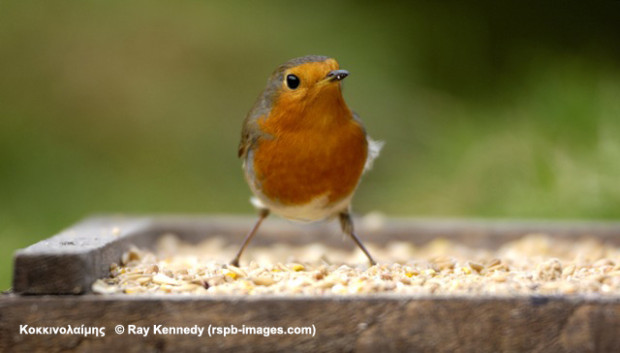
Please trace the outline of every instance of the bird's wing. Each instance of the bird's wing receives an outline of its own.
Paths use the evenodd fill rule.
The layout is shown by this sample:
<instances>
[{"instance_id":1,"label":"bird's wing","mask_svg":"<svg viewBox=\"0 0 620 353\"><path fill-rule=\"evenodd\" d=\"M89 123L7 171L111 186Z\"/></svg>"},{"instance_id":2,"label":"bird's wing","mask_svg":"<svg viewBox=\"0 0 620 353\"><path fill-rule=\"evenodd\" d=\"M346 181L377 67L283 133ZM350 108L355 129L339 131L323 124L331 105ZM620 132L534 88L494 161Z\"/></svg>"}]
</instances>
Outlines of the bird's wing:
<instances>
[{"instance_id":1,"label":"bird's wing","mask_svg":"<svg viewBox=\"0 0 620 353\"><path fill-rule=\"evenodd\" d=\"M353 117L357 122L364 130L367 142L368 148L367 158L365 164L363 172L365 172L371 169L373 164L374 159L375 159L379 156L380 152L384 145L384 141L378 141L374 140L367 134L364 126L358 114L353 111Z\"/></svg>"},{"instance_id":2,"label":"bird's wing","mask_svg":"<svg viewBox=\"0 0 620 353\"><path fill-rule=\"evenodd\" d=\"M249 128L248 124L252 124L255 122L249 121L247 117L244 122L241 135L241 139L238 148L238 158L245 158L249 149L256 139L255 135L252 128Z\"/></svg>"},{"instance_id":3,"label":"bird's wing","mask_svg":"<svg viewBox=\"0 0 620 353\"><path fill-rule=\"evenodd\" d=\"M271 107L268 101L268 97L261 95L247 115L244 121L241 136L241 140L238 149L238 157L243 158L247 155L248 151L256 142L260 136L267 135L261 131L258 125L258 119L269 114Z\"/></svg>"}]
</instances>

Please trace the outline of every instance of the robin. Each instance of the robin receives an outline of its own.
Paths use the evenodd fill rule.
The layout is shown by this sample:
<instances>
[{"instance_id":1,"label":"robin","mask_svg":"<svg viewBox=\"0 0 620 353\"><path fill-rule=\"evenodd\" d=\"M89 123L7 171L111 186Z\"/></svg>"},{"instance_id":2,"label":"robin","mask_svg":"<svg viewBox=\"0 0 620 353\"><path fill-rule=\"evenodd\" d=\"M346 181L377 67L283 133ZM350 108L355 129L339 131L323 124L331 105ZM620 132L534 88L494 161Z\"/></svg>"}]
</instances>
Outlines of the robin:
<instances>
[{"instance_id":1,"label":"robin","mask_svg":"<svg viewBox=\"0 0 620 353\"><path fill-rule=\"evenodd\" d=\"M259 211L259 218L248 234L231 264L238 266L241 255L265 218L272 212L290 220L312 222L338 217L343 231L350 236L364 253L372 265L377 264L355 233L351 216L351 200L363 173L371 168L373 159L377 157L383 143L374 141L368 136L358 116L349 109L342 95L341 81L349 75L348 71L340 69L337 61L333 58L312 55L293 59L279 66L268 80L267 85L244 120L238 154L242 160L246 179L254 195L252 202Z\"/></svg>"}]
</instances>

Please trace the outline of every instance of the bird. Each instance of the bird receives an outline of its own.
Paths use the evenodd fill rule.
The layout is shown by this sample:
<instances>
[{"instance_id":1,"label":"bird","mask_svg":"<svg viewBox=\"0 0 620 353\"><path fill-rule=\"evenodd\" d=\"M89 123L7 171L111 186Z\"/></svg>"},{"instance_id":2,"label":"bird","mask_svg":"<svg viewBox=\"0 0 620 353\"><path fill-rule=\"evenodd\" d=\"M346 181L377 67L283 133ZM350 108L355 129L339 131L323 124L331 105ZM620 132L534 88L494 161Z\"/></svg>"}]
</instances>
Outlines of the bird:
<instances>
[{"instance_id":1,"label":"bird","mask_svg":"<svg viewBox=\"0 0 620 353\"><path fill-rule=\"evenodd\" d=\"M273 213L290 220L310 223L338 218L343 232L350 237L367 257L371 266L377 263L355 233L351 212L351 201L363 173L371 168L383 145L383 141L375 141L369 137L358 115L350 110L342 96L342 80L349 76L349 72L340 68L336 59L327 56L309 55L292 59L277 67L268 79L267 84L244 120L238 152L246 180L254 196L250 200L258 210L258 219L245 238L235 257L230 264L238 267L241 255L258 230L263 220Z\"/></svg>"}]
</instances>

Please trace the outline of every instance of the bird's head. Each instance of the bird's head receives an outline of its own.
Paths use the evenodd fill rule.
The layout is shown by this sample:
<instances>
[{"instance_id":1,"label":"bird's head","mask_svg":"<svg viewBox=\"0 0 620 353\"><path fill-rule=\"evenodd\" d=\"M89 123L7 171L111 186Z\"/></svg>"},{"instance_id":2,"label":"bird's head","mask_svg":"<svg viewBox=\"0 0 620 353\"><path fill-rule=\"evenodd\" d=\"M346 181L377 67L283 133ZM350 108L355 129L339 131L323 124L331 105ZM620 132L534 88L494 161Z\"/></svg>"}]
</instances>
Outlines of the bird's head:
<instances>
[{"instance_id":1,"label":"bird's head","mask_svg":"<svg viewBox=\"0 0 620 353\"><path fill-rule=\"evenodd\" d=\"M317 116L351 115L343 99L341 89L341 81L349 75L348 71L340 69L338 63L335 59L323 56L306 56L293 59L279 66L270 77L266 88L262 96L263 102L270 110L274 110L281 114L300 117L309 114Z\"/></svg>"}]
</instances>

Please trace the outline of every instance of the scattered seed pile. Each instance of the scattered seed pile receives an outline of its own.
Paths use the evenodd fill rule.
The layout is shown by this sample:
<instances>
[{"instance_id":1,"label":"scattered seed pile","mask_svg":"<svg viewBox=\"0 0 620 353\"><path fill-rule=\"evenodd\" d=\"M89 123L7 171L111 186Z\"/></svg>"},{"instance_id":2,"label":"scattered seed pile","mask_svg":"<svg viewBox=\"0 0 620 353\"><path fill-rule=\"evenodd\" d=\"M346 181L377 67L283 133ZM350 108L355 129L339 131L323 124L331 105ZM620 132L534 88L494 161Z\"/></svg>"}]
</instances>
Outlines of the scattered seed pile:
<instances>
[{"instance_id":1,"label":"scattered seed pile","mask_svg":"<svg viewBox=\"0 0 620 353\"><path fill-rule=\"evenodd\" d=\"M171 234L161 237L155 253L134 248L123 255L121 264L111 264L110 277L96 281L93 285L94 292L102 294L123 293L131 294L168 293L209 295L214 294L252 295L257 294L309 294L313 295L336 294L402 293L415 294L558 294L567 295L596 293L602 295L620 295L620 248L607 246L594 239L586 239L575 242L553 239L544 235L528 235L495 251L471 248L439 238L421 248L408 243L394 242L382 247L367 245L379 264L370 268L363 254L356 249L349 252L316 244L301 247L282 244L261 248L250 246L242 259L242 266L238 268L227 264L237 249L238 244L227 245L222 238L213 238L198 245L184 244Z\"/></svg>"}]
</instances>

